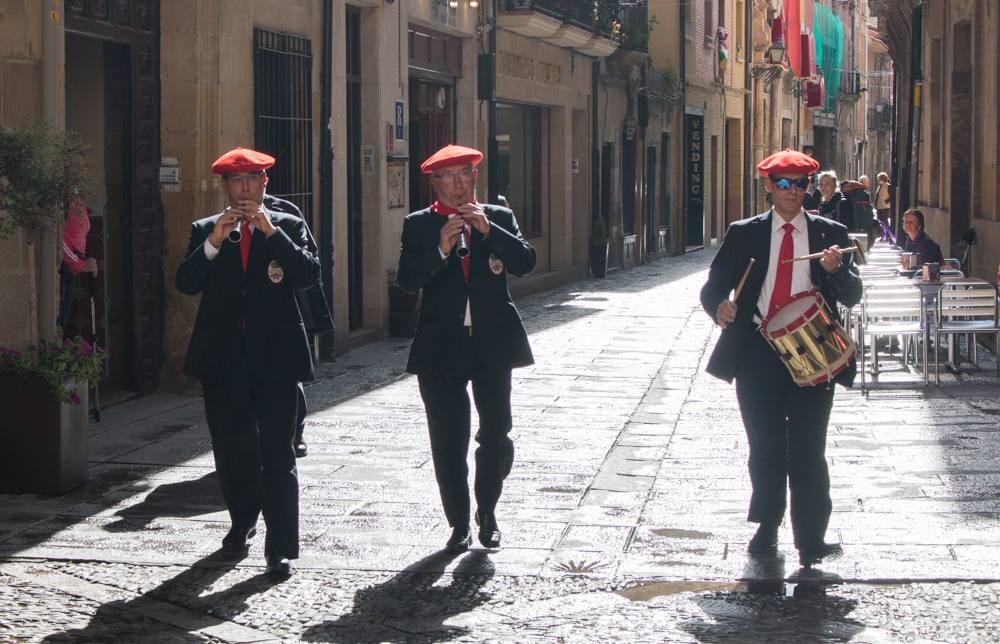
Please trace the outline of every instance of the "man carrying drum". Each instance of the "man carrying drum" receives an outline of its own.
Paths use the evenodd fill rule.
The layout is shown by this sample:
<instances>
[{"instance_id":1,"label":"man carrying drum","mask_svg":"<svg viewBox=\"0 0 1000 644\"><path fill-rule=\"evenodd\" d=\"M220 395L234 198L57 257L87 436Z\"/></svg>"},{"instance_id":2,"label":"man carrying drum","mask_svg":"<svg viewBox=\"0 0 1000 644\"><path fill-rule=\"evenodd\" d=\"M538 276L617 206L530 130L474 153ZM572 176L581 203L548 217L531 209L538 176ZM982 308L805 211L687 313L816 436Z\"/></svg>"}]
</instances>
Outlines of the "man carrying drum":
<instances>
[{"instance_id":1,"label":"man carrying drum","mask_svg":"<svg viewBox=\"0 0 1000 644\"><path fill-rule=\"evenodd\" d=\"M857 370L853 355L831 380L810 386L797 385L777 353L758 330L798 293L816 290L836 320L838 302L851 307L861 299L862 284L850 254L840 250L850 245L847 227L828 219L808 214L802 208L810 177L820 166L814 159L797 151L787 150L769 156L756 166L774 205L768 212L730 225L701 293L702 306L723 330L707 366L708 373L730 383L735 379L737 397L749 444L749 469L752 491L747 521L760 524L747 549L753 555L776 555L779 527L785 513L786 481L791 494L791 524L801 566L810 566L841 552L841 546L824 541L832 507L825 451L827 427L833 400L834 382L851 387ZM809 261L791 261L814 252L818 257Z\"/></svg>"}]
</instances>

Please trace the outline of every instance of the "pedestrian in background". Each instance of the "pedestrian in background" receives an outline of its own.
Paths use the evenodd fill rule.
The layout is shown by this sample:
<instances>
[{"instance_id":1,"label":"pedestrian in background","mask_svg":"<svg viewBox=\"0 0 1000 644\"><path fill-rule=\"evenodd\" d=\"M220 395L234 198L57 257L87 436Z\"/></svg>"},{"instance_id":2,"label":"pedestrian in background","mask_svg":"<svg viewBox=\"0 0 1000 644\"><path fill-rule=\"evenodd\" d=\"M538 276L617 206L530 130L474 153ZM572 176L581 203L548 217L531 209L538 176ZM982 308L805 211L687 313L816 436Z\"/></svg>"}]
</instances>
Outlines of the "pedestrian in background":
<instances>
[{"instance_id":1,"label":"pedestrian in background","mask_svg":"<svg viewBox=\"0 0 1000 644\"><path fill-rule=\"evenodd\" d=\"M479 542L486 548L499 548L502 535L494 513L506 478L513 464L514 447L509 435L512 426L511 397L512 369L534 363L524 327L507 289L507 274L525 275L535 268L535 251L522 237L512 210L478 202L476 196L477 164L484 158L479 150L450 144L425 159L420 170L429 175L437 200L429 207L412 213L404 219L397 282L409 293L423 289L422 305L406 371L416 374L427 417L434 468L445 515L452 530L445 549L464 552L471 544L467 455L470 437L471 410L467 387L470 382L480 424L475 439L475 491Z\"/></svg>"},{"instance_id":2,"label":"pedestrian in background","mask_svg":"<svg viewBox=\"0 0 1000 644\"><path fill-rule=\"evenodd\" d=\"M775 206L763 215L731 224L700 293L705 312L723 329L708 364L707 372L730 383L733 379L749 446L749 469L752 491L747 521L760 524L747 549L754 556L776 555L778 546L778 531L786 509L786 481L791 501L790 513L794 542L802 566L811 566L842 551L840 545L825 542L825 535L832 509L828 468L825 456L827 427L834 396L833 381L814 386L798 386L759 329L762 321L779 309L797 293L813 289L821 294L836 319L838 302L851 307L861 299L862 284L850 255L840 252L850 244L845 226L805 212L802 206L810 175L818 168L818 163L802 153L788 150L771 155L756 166L768 193L772 195ZM847 367L834 380L850 387L857 371L853 357ZM744 286L734 301L729 299L753 257L755 261ZM820 260L784 262L813 252L823 252Z\"/></svg>"},{"instance_id":3,"label":"pedestrian in background","mask_svg":"<svg viewBox=\"0 0 1000 644\"><path fill-rule=\"evenodd\" d=\"M846 226L850 230L854 222L854 210L839 188L836 172L832 170L828 170L818 173L817 178L818 189L821 199L817 209L819 215L840 223Z\"/></svg>"},{"instance_id":4,"label":"pedestrian in background","mask_svg":"<svg viewBox=\"0 0 1000 644\"><path fill-rule=\"evenodd\" d=\"M841 189L847 199L851 203L853 210L853 224L848 226L850 232L869 234L872 226L874 214L871 202L870 190L870 179L865 175L861 175L857 181L846 181L842 183Z\"/></svg>"},{"instance_id":5,"label":"pedestrian in background","mask_svg":"<svg viewBox=\"0 0 1000 644\"><path fill-rule=\"evenodd\" d=\"M273 157L253 150L237 148L223 155L211 166L229 203L224 212L193 222L187 255L177 269L176 286L181 293L202 295L184 366L185 374L201 381L215 462L232 526L223 541L223 552L232 555L245 554L262 512L266 526L265 551L268 575L277 581L291 575L290 560L299 556L297 471L293 446L299 382L314 379L311 353L294 291L315 284L320 274L316 248L302 218L264 208L262 201L268 180L266 172L275 162ZM242 235L238 243L226 242L237 227Z\"/></svg>"},{"instance_id":6,"label":"pedestrian in background","mask_svg":"<svg viewBox=\"0 0 1000 644\"><path fill-rule=\"evenodd\" d=\"M89 211L81 196L75 195L67 205L66 216L63 229L63 239L60 268L60 300L57 321L57 325L65 333L72 320L76 281L80 273L91 273L95 278L98 274L98 263L95 258L86 256L86 239L90 229Z\"/></svg>"},{"instance_id":7,"label":"pedestrian in background","mask_svg":"<svg viewBox=\"0 0 1000 644\"><path fill-rule=\"evenodd\" d=\"M892 228L890 213L891 205L891 185L887 173L883 172L879 172L877 176L877 186L875 192L875 208L878 219L888 228Z\"/></svg>"}]
</instances>

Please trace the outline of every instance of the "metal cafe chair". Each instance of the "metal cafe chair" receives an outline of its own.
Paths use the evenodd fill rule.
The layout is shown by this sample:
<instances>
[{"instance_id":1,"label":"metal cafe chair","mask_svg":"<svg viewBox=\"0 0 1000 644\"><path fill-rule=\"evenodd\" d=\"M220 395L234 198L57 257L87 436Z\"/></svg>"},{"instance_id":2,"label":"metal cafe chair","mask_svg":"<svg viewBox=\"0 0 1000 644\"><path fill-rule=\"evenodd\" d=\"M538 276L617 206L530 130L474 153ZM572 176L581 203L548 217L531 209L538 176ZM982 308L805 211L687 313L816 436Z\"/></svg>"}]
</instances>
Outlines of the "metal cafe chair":
<instances>
[{"instance_id":1,"label":"metal cafe chair","mask_svg":"<svg viewBox=\"0 0 1000 644\"><path fill-rule=\"evenodd\" d=\"M864 341L866 337L870 339L869 345L872 353L873 376L878 377L878 355L877 340L878 336L912 336L918 338L925 334L925 317L923 313L921 290L917 287L907 283L874 283L865 287L862 303L860 329L859 333L861 354L862 393L867 394ZM928 379L927 356L927 345L923 343L923 368L925 385ZM907 343L903 342L902 363L907 363Z\"/></svg>"},{"instance_id":2,"label":"metal cafe chair","mask_svg":"<svg viewBox=\"0 0 1000 644\"><path fill-rule=\"evenodd\" d=\"M971 347L971 357L973 364L977 363L977 347L975 336L980 333L992 333L1000 348L1000 320L998 320L998 304L996 288L991 284L986 282L978 283L944 284L938 292L935 325L935 347L940 346L940 335L967 335L967 345ZM934 354L936 384L940 385L938 353L936 349ZM997 376L1000 377L1000 358L997 362ZM955 355L959 355L956 347Z\"/></svg>"}]
</instances>

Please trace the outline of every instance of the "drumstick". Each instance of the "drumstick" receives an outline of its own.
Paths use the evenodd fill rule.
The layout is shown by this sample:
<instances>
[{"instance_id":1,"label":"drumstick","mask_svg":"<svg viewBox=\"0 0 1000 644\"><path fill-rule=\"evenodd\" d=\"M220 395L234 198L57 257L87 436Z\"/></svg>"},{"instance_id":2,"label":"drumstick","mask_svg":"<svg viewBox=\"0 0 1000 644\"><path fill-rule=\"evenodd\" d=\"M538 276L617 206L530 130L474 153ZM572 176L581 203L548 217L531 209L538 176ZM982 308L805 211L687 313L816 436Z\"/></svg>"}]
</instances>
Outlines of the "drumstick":
<instances>
[{"instance_id":1,"label":"drumstick","mask_svg":"<svg viewBox=\"0 0 1000 644\"><path fill-rule=\"evenodd\" d=\"M782 263L786 263L804 260L818 259L822 257L825 251L822 251L810 254L791 259L782 260ZM859 250L856 246L840 249L842 253L853 253Z\"/></svg>"},{"instance_id":2,"label":"drumstick","mask_svg":"<svg viewBox=\"0 0 1000 644\"><path fill-rule=\"evenodd\" d=\"M733 301L737 300L742 289L748 277L755 262L755 258L751 257L749 262L734 292Z\"/></svg>"}]
</instances>

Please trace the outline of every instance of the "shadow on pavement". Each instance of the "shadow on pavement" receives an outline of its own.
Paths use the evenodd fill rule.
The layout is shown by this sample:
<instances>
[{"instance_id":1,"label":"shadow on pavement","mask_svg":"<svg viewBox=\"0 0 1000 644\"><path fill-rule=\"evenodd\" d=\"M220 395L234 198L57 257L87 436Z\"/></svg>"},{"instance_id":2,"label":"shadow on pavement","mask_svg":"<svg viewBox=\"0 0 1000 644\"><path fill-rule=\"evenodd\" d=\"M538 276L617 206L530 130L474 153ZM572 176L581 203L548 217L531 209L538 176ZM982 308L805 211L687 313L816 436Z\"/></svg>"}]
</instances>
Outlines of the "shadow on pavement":
<instances>
[{"instance_id":1,"label":"shadow on pavement","mask_svg":"<svg viewBox=\"0 0 1000 644\"><path fill-rule=\"evenodd\" d=\"M195 631L231 621L232 617L246 610L248 598L274 586L263 573L244 580L229 588L202 596L201 593L237 566L238 560L222 560L217 553L213 553L139 597L126 601L112 601L100 606L87 626L48 636L43 642L90 642L137 641L204 642L206 638L194 634ZM171 625L164 617L164 612L176 612L184 609L195 611L189 614L185 612L182 618L187 628Z\"/></svg>"},{"instance_id":2,"label":"shadow on pavement","mask_svg":"<svg viewBox=\"0 0 1000 644\"><path fill-rule=\"evenodd\" d=\"M219 487L217 473L212 471L197 479L161 484L148 494L143 501L119 510L114 515L120 518L102 527L108 532L125 532L142 531L158 517L173 517L184 518L225 510L225 503Z\"/></svg>"},{"instance_id":3,"label":"shadow on pavement","mask_svg":"<svg viewBox=\"0 0 1000 644\"><path fill-rule=\"evenodd\" d=\"M336 619L311 626L300 635L301 641L336 642L398 641L414 638L424 641L444 641L470 634L469 630L460 626L445 626L444 621L469 611L490 600L491 595L481 590L495 572L486 551L476 549L466 553L451 574L448 586L437 585L449 563L462 554L442 550L425 557L404 569L385 582L357 590L351 612Z\"/></svg>"},{"instance_id":4,"label":"shadow on pavement","mask_svg":"<svg viewBox=\"0 0 1000 644\"><path fill-rule=\"evenodd\" d=\"M741 581L745 584L746 591L730 591L702 594L692 599L704 613L702 620L689 620L678 625L701 642L770 642L786 638L794 632L796 641L848 641L867 629L865 624L848 617L857 607L856 600L828 594L828 589L843 582L839 576L816 569L799 569L786 580L784 576L784 557L747 561ZM791 586L791 597L786 591Z\"/></svg>"},{"instance_id":5,"label":"shadow on pavement","mask_svg":"<svg viewBox=\"0 0 1000 644\"><path fill-rule=\"evenodd\" d=\"M100 435L104 450L100 456L91 455L91 480L79 489L57 497L0 494L0 557L13 556L44 542L111 504L145 490L145 480L211 452L210 442L203 415L190 416L187 411L178 418L170 415L177 405L165 407L154 402L155 396L132 400L108 411L100 426L91 426L92 440ZM642 292L706 269L704 255L692 257L669 258L644 266L612 272L606 279L582 279L553 289L521 297L516 301L530 335L606 311L607 292ZM317 365L317 380L307 390L311 415L321 412L409 377L405 370L409 339L386 339L378 352L359 350ZM129 532L143 529L155 516L191 516L223 508L217 484L203 477L193 482L161 485L148 499L117 513L118 518L105 529L110 532ZM118 425L112 420L116 412L123 419Z\"/></svg>"}]
</instances>

